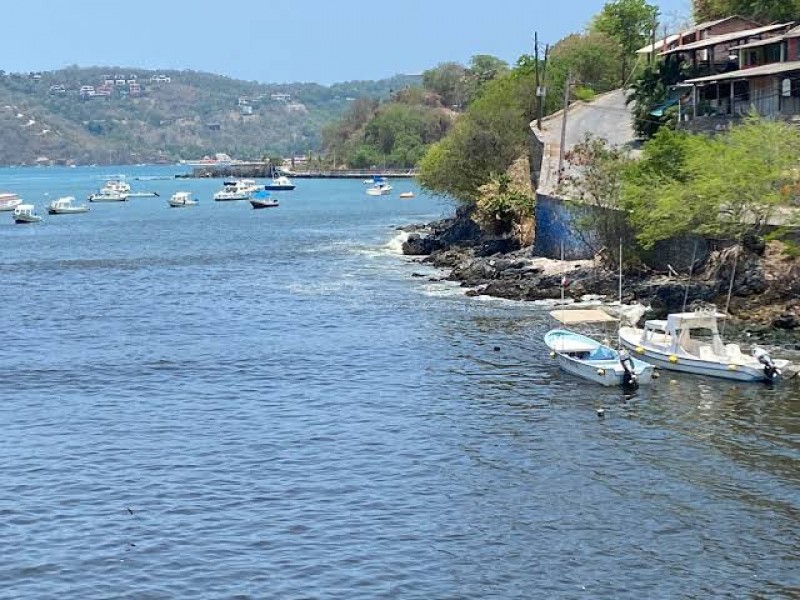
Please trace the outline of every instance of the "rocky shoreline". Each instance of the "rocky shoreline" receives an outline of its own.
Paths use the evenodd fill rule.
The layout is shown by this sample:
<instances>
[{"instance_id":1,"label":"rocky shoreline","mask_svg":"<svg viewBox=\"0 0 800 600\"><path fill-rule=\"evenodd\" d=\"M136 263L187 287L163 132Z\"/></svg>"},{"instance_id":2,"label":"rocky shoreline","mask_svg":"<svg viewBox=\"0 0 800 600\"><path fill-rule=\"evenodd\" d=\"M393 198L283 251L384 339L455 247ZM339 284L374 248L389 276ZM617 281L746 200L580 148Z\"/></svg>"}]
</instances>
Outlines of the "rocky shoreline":
<instances>
[{"instance_id":1,"label":"rocky shoreline","mask_svg":"<svg viewBox=\"0 0 800 600\"><path fill-rule=\"evenodd\" d=\"M466 295L484 295L524 301L560 299L563 280L565 297L577 301L589 296L612 302L618 299L618 274L602 266L599 260L561 261L533 256L531 247L521 246L515 238L486 236L472 219L468 210L460 207L453 218L400 228L409 234L402 246L403 254L444 270L446 279L459 283L467 289ZM780 243L752 241L741 248L726 248L712 252L703 265L697 265L694 276L657 272L645 269L624 275L623 300L625 304L638 303L648 307L647 318L661 318L672 312L680 312L685 304L688 310L711 305L724 308L734 272L730 306L731 322L740 330L753 334L795 336L800 330L800 261L783 255Z\"/></svg>"}]
</instances>

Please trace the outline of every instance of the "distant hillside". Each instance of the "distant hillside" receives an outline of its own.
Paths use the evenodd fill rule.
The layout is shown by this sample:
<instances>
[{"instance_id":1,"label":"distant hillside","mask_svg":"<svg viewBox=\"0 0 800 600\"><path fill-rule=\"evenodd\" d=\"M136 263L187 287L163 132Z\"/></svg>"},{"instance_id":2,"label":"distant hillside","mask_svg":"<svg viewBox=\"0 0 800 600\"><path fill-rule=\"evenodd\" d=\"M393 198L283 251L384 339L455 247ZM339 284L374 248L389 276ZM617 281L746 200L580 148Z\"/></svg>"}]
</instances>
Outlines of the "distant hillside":
<instances>
[{"instance_id":1,"label":"distant hillside","mask_svg":"<svg viewBox=\"0 0 800 600\"><path fill-rule=\"evenodd\" d=\"M57 71L21 74L0 72L0 164L30 164L44 161L110 164L165 162L223 152L238 158L259 158L267 154L304 153L320 149L322 128L345 114L352 102L360 98L385 99L398 90L419 83L421 77L400 75L380 81L355 81L326 86L311 83L263 84L194 71L153 71L114 67L71 68Z\"/></svg>"}]
</instances>

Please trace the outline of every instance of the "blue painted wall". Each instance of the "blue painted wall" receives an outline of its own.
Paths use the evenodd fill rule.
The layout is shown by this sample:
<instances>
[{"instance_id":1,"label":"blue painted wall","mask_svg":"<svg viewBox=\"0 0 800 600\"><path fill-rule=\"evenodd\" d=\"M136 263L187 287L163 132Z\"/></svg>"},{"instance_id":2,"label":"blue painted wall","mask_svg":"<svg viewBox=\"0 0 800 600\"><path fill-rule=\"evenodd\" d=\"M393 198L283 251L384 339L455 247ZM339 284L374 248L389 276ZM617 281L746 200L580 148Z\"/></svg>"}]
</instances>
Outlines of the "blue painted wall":
<instances>
[{"instance_id":1,"label":"blue painted wall","mask_svg":"<svg viewBox=\"0 0 800 600\"><path fill-rule=\"evenodd\" d=\"M569 202L543 195L537 195L535 211L535 234L533 250L534 255L557 259L561 257L561 248L563 242L564 258L571 260L592 258L594 254L591 246L598 246L596 237L590 234L577 233L576 220L590 218L593 208Z\"/></svg>"}]
</instances>

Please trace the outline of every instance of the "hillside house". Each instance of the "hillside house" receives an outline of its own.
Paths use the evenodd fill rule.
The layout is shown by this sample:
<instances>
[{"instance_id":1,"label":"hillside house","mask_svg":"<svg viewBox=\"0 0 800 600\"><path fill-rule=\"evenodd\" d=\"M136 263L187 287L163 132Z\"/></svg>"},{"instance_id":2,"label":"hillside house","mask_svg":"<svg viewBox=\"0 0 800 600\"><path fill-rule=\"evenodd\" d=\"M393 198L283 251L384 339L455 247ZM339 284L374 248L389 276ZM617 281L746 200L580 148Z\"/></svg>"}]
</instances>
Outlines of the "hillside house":
<instances>
[{"instance_id":1,"label":"hillside house","mask_svg":"<svg viewBox=\"0 0 800 600\"><path fill-rule=\"evenodd\" d=\"M800 121L800 25L761 39L742 43L729 49L735 55L738 68L726 72L687 79L684 84L691 92L690 111L684 120L703 119L717 122L715 129L753 110L766 117L787 119Z\"/></svg>"},{"instance_id":2,"label":"hillside house","mask_svg":"<svg viewBox=\"0 0 800 600\"><path fill-rule=\"evenodd\" d=\"M94 86L88 85L83 85L79 91L79 95L83 98L95 97L96 92Z\"/></svg>"},{"instance_id":3,"label":"hillside house","mask_svg":"<svg viewBox=\"0 0 800 600\"><path fill-rule=\"evenodd\" d=\"M151 76L150 81L152 83L169 83L171 82L171 78L167 76L162 74L163 75L155 75Z\"/></svg>"}]
</instances>

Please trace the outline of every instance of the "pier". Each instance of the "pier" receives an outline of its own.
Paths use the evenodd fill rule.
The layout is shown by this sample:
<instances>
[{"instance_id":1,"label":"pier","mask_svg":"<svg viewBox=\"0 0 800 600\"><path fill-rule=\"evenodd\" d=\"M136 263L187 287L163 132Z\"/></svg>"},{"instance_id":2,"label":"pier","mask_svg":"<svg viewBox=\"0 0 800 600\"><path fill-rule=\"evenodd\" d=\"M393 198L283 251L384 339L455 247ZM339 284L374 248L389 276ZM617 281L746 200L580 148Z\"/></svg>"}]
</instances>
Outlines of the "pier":
<instances>
[{"instance_id":1,"label":"pier","mask_svg":"<svg viewBox=\"0 0 800 600\"><path fill-rule=\"evenodd\" d=\"M320 169L296 171L274 168L270 163L248 163L225 166L194 168L191 174L182 177L196 178L270 178L279 174L284 174L295 179L371 179L375 177L382 177L396 179L417 177L418 169Z\"/></svg>"}]
</instances>

